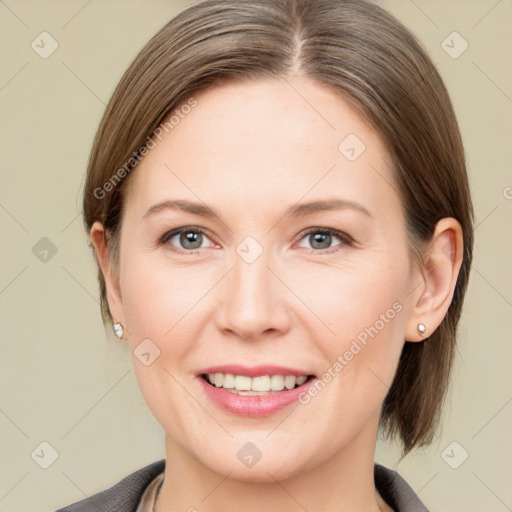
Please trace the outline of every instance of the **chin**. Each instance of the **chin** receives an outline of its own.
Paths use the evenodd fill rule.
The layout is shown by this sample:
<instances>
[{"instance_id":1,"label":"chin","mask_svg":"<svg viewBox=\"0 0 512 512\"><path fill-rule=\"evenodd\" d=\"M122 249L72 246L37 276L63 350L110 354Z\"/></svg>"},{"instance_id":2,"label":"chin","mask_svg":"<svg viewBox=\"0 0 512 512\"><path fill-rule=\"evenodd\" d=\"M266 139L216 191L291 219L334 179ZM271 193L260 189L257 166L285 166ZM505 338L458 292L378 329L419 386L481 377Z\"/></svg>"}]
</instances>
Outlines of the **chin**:
<instances>
[{"instance_id":1,"label":"chin","mask_svg":"<svg viewBox=\"0 0 512 512\"><path fill-rule=\"evenodd\" d=\"M302 463L294 459L284 459L281 452L271 457L263 454L261 458L251 466L247 465L240 461L235 453L231 460L224 460L217 458L212 459L213 465L210 465L208 460L200 461L212 471L218 474L225 476L229 475L229 479L242 482L251 483L274 483L278 481L286 480L303 471Z\"/></svg>"}]
</instances>

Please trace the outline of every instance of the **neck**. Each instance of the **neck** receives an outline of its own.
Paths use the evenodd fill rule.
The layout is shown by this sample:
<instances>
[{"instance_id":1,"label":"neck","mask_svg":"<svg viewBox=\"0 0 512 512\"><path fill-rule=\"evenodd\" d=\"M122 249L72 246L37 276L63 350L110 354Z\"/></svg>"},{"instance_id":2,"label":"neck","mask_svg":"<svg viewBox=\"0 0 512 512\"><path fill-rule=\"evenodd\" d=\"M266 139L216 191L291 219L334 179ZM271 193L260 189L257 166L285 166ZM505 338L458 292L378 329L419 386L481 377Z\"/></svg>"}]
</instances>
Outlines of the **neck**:
<instances>
[{"instance_id":1,"label":"neck","mask_svg":"<svg viewBox=\"0 0 512 512\"><path fill-rule=\"evenodd\" d=\"M271 471L260 470L257 474L257 464L253 467L255 478L249 481L230 478L231 471L219 474L202 464L199 460L168 436L166 436L166 464L163 484L154 512L215 512L221 510L228 512L243 510L247 512L259 512L262 508L284 512L294 512L300 508L307 510L327 510L339 512L362 510L369 512L392 511L375 489L373 472L377 425L371 424L347 446L324 461L298 471L283 479L274 478Z\"/></svg>"}]
</instances>

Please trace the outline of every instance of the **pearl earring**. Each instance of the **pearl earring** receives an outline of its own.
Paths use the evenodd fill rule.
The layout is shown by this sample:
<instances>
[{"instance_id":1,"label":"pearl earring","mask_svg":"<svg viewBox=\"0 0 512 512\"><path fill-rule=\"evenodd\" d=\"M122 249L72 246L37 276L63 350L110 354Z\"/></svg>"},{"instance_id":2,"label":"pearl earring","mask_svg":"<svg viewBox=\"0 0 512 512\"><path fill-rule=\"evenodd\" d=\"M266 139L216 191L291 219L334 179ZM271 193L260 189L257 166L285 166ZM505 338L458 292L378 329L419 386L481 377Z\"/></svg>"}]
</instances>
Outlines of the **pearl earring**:
<instances>
[{"instance_id":1,"label":"pearl earring","mask_svg":"<svg viewBox=\"0 0 512 512\"><path fill-rule=\"evenodd\" d=\"M116 336L120 339L122 338L124 331L122 324L118 322L117 322L113 324L113 330Z\"/></svg>"},{"instance_id":2,"label":"pearl earring","mask_svg":"<svg viewBox=\"0 0 512 512\"><path fill-rule=\"evenodd\" d=\"M417 328L418 331L420 335L424 335L426 331L426 327L425 324L421 323L418 323Z\"/></svg>"}]
</instances>

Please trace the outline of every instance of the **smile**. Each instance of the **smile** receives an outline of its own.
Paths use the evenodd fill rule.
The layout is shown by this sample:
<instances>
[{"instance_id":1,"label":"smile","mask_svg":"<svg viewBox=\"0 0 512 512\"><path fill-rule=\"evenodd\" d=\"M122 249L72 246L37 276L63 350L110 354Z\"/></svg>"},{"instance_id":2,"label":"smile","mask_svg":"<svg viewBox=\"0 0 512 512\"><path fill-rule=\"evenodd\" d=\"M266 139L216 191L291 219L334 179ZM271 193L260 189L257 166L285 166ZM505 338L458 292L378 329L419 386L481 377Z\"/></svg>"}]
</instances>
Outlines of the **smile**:
<instances>
[{"instance_id":1,"label":"smile","mask_svg":"<svg viewBox=\"0 0 512 512\"><path fill-rule=\"evenodd\" d=\"M288 406L299 404L299 396L307 392L308 387L312 385L317 379L314 375L305 376L277 375L263 375L251 377L245 375L225 374L216 372L215 374L201 374L197 377L201 387L208 400L223 411L236 416L255 417L262 417L274 414Z\"/></svg>"},{"instance_id":2,"label":"smile","mask_svg":"<svg viewBox=\"0 0 512 512\"><path fill-rule=\"evenodd\" d=\"M202 374L202 377L213 386L224 389L230 392L242 395L250 396L277 393L285 389L290 390L300 386L315 376L276 375L265 375L252 377L244 375L236 375L228 373L211 373L209 374Z\"/></svg>"}]
</instances>

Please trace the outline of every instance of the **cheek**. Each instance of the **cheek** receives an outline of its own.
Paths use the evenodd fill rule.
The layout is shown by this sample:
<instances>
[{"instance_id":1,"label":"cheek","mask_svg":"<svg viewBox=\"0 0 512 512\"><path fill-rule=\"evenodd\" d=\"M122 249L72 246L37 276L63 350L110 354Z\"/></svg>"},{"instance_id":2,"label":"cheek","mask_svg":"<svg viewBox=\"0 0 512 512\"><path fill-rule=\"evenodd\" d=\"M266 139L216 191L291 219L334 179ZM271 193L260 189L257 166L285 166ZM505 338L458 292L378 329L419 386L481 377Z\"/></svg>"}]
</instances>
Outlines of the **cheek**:
<instances>
[{"instance_id":1,"label":"cheek","mask_svg":"<svg viewBox=\"0 0 512 512\"><path fill-rule=\"evenodd\" d=\"M180 268L166 264L161 258L153 258L142 255L133 254L125 258L125 268L130 269L126 274L121 273L121 290L123 297L123 307L129 332L136 338L148 337L157 340L164 340L171 339L177 331L189 322L194 314L194 307L206 293L213 284L213 280L206 277L208 273L200 272L192 266Z\"/></svg>"},{"instance_id":2,"label":"cheek","mask_svg":"<svg viewBox=\"0 0 512 512\"><path fill-rule=\"evenodd\" d=\"M405 309L404 300L407 288L406 279L381 272L371 272L367 266L369 272L363 276L354 271L343 275L334 273L323 294L310 295L311 302L306 301L313 311L319 311L322 322L315 319L309 322L311 338L321 352L325 364L320 375L317 394L312 389L308 396L304 396L302 403L311 405L311 415L326 415L327 424L338 424L340 420L344 422L344 432L325 432L328 439L348 439L353 436L373 417L378 413L393 380L404 341Z\"/></svg>"},{"instance_id":3,"label":"cheek","mask_svg":"<svg viewBox=\"0 0 512 512\"><path fill-rule=\"evenodd\" d=\"M121 289L123 296L123 304L135 374L142 394L149 408L159 423L174 433L175 438L187 431L186 416L182 412L189 407L192 411L195 405L188 393L183 393L183 386L187 387L189 375L182 370L182 363L194 348L195 332L200 321L196 314L200 309L198 302L212 284L198 278L192 281L190 277L200 275L190 267L186 270L168 268L161 264L157 266L151 263L151 258L128 256L125 261L125 268L131 269L121 279ZM136 353L140 343L148 343L148 339L156 348L157 357L147 366L138 359Z\"/></svg>"},{"instance_id":4,"label":"cheek","mask_svg":"<svg viewBox=\"0 0 512 512\"><path fill-rule=\"evenodd\" d=\"M314 315L318 320L307 322L316 332L316 339L322 339L324 348L329 352L342 348L341 344L358 337L363 341L366 329L375 325L378 331L397 332L402 324L402 317L400 313L403 309L408 287L407 260L401 261L398 256L394 264L377 257L373 263L368 260L338 268L325 266L313 274L293 269L287 277L288 282L294 282L293 290ZM293 279L293 275L302 277ZM404 269L397 272L397 268Z\"/></svg>"},{"instance_id":5,"label":"cheek","mask_svg":"<svg viewBox=\"0 0 512 512\"><path fill-rule=\"evenodd\" d=\"M386 251L361 260L341 268L324 267L313 276L305 272L294 274L302 276L294 290L316 316L305 310L301 323L309 328L309 337L314 340L326 363L323 376L333 384L328 384L331 400L364 419L369 413L380 405L392 382L403 345L406 320L406 298L409 291L408 255L405 250L396 252L391 256L383 256L390 253ZM326 284L319 288L319 283ZM309 316L310 321L303 320Z\"/></svg>"}]
</instances>

